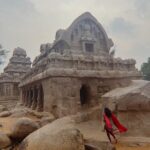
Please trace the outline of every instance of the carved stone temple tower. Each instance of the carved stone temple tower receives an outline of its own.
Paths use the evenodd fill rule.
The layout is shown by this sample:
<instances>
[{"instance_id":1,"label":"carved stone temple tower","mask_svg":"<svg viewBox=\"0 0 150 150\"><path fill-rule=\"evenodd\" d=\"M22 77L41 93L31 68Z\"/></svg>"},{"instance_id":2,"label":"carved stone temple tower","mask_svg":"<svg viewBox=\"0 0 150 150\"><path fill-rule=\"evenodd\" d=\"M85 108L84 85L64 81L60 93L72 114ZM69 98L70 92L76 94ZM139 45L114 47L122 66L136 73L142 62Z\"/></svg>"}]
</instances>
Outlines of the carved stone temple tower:
<instances>
[{"instance_id":1,"label":"carved stone temple tower","mask_svg":"<svg viewBox=\"0 0 150 150\"><path fill-rule=\"evenodd\" d=\"M4 72L0 75L0 104L9 105L15 105L17 100L18 100L19 94L19 89L18 84L19 84L21 79L25 74L25 73L29 71L31 67L31 62L29 57L28 56L27 58L26 51L21 48L17 47L19 48L14 49L13 54L13 55L10 59L8 65L4 68Z\"/></svg>"},{"instance_id":2,"label":"carved stone temple tower","mask_svg":"<svg viewBox=\"0 0 150 150\"><path fill-rule=\"evenodd\" d=\"M132 79L138 79L141 75L135 67L135 60L131 59L122 60L121 58L114 58L110 51L111 47L113 46L113 42L107 35L104 29L97 19L88 12L86 12L80 16L66 29L59 29L56 33L55 41L51 44L42 44L40 50L41 54L35 58L31 71L28 72L20 84L21 92L21 100L24 105L30 108L35 109L38 111L48 111L52 113L58 117L64 116L70 114L75 114L78 112L97 106L101 103L101 96L105 93L117 87L125 86L129 84Z\"/></svg>"}]
</instances>

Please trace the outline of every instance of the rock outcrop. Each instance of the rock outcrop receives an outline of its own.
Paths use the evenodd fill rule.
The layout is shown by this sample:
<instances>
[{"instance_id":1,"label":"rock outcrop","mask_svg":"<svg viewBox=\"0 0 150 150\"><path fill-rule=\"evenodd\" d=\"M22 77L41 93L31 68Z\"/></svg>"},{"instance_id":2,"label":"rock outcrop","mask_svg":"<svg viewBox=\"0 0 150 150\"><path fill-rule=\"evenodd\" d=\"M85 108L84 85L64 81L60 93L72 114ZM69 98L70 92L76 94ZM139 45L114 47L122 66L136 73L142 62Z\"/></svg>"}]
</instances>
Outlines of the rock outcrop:
<instances>
[{"instance_id":1,"label":"rock outcrop","mask_svg":"<svg viewBox=\"0 0 150 150\"><path fill-rule=\"evenodd\" d=\"M37 123L36 123L32 120L28 118L24 118L26 117L19 119L17 120L19 121L15 121L17 122L13 125L10 135L10 137L16 139L23 139L28 135L34 131L38 129L38 127L39 127Z\"/></svg>"},{"instance_id":2,"label":"rock outcrop","mask_svg":"<svg viewBox=\"0 0 150 150\"><path fill-rule=\"evenodd\" d=\"M2 105L0 105L0 112L7 111L8 110L6 106Z\"/></svg>"},{"instance_id":3,"label":"rock outcrop","mask_svg":"<svg viewBox=\"0 0 150 150\"><path fill-rule=\"evenodd\" d=\"M133 81L131 85L125 88L118 88L109 92L103 96L103 104L104 106L108 106L112 110L117 113L119 120L128 128L128 132L126 134L131 136L150 136L150 91L150 82L141 80L136 80L138 81Z\"/></svg>"},{"instance_id":4,"label":"rock outcrop","mask_svg":"<svg viewBox=\"0 0 150 150\"><path fill-rule=\"evenodd\" d=\"M11 141L7 135L5 133L1 132L0 133L0 149L5 148L9 146L10 146L11 142Z\"/></svg>"},{"instance_id":5,"label":"rock outcrop","mask_svg":"<svg viewBox=\"0 0 150 150\"><path fill-rule=\"evenodd\" d=\"M54 121L53 123L52 123L45 126L31 134L26 138L23 141L20 145L19 148L19 150L49 150L47 149L56 150L84 150L84 144L83 137L79 130L76 129L73 124L73 121L68 118L65 118Z\"/></svg>"},{"instance_id":6,"label":"rock outcrop","mask_svg":"<svg viewBox=\"0 0 150 150\"><path fill-rule=\"evenodd\" d=\"M0 113L0 117L7 117L11 115L11 112L9 111L4 111Z\"/></svg>"}]
</instances>

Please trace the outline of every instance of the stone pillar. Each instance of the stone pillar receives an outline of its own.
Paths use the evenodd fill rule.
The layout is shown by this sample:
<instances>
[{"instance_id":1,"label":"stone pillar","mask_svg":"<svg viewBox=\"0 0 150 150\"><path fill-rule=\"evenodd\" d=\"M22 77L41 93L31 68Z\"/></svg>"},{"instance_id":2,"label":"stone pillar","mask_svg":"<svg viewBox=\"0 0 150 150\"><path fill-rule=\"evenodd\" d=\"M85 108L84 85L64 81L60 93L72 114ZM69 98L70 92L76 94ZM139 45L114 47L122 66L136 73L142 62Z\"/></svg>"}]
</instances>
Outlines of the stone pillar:
<instances>
[{"instance_id":1,"label":"stone pillar","mask_svg":"<svg viewBox=\"0 0 150 150\"><path fill-rule=\"evenodd\" d=\"M30 90L26 89L26 95L25 102L25 106L27 106L28 108L29 96L29 91Z\"/></svg>"},{"instance_id":2,"label":"stone pillar","mask_svg":"<svg viewBox=\"0 0 150 150\"><path fill-rule=\"evenodd\" d=\"M43 112L43 103L42 90L41 86L37 86L39 87L36 89L38 89L37 102L37 111L41 112L42 110Z\"/></svg>"},{"instance_id":3,"label":"stone pillar","mask_svg":"<svg viewBox=\"0 0 150 150\"><path fill-rule=\"evenodd\" d=\"M33 92L32 103L32 107L31 107L34 111L36 109L37 105L37 91L36 87L34 87Z\"/></svg>"},{"instance_id":4,"label":"stone pillar","mask_svg":"<svg viewBox=\"0 0 150 150\"><path fill-rule=\"evenodd\" d=\"M28 98L27 95L28 97L27 93L27 89L25 89L24 94L24 106L26 106Z\"/></svg>"},{"instance_id":5,"label":"stone pillar","mask_svg":"<svg viewBox=\"0 0 150 150\"><path fill-rule=\"evenodd\" d=\"M29 103L28 107L30 108L32 106L33 94L33 87L30 88L29 97Z\"/></svg>"},{"instance_id":6,"label":"stone pillar","mask_svg":"<svg viewBox=\"0 0 150 150\"><path fill-rule=\"evenodd\" d=\"M30 108L31 107L32 99L31 100L32 96L31 98L32 94L32 92L31 88L29 88L28 93L27 106L28 107Z\"/></svg>"},{"instance_id":7,"label":"stone pillar","mask_svg":"<svg viewBox=\"0 0 150 150\"><path fill-rule=\"evenodd\" d=\"M27 89L27 94L26 105L28 108L29 98L29 89Z\"/></svg>"},{"instance_id":8,"label":"stone pillar","mask_svg":"<svg viewBox=\"0 0 150 150\"><path fill-rule=\"evenodd\" d=\"M22 105L23 105L25 100L24 97L24 89L22 88L20 92L20 100Z\"/></svg>"},{"instance_id":9,"label":"stone pillar","mask_svg":"<svg viewBox=\"0 0 150 150\"><path fill-rule=\"evenodd\" d=\"M27 89L25 89L25 99L24 106L26 106L27 102Z\"/></svg>"}]
</instances>

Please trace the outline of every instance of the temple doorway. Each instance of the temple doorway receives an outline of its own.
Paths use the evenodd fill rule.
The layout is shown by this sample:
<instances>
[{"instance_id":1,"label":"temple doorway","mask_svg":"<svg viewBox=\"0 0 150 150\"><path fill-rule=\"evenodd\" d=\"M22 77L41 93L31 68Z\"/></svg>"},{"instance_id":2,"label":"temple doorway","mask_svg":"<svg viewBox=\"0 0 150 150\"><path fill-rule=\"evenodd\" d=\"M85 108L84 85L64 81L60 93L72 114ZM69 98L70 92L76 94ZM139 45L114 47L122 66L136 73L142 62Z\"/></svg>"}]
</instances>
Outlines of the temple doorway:
<instances>
[{"instance_id":1,"label":"temple doorway","mask_svg":"<svg viewBox=\"0 0 150 150\"><path fill-rule=\"evenodd\" d=\"M89 86L85 84L83 84L80 90L80 98L81 106L86 105L84 104L89 104L89 103L91 99L91 91Z\"/></svg>"}]
</instances>

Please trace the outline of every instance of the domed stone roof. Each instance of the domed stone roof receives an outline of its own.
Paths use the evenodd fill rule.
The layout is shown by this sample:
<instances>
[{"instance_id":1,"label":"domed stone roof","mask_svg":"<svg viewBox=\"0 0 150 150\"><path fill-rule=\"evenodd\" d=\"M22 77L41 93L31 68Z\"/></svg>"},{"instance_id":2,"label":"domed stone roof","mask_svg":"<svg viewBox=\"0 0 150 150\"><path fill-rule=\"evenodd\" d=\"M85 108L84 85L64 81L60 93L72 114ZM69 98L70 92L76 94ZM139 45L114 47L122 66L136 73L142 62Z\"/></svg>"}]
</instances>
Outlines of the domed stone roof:
<instances>
[{"instance_id":1,"label":"domed stone roof","mask_svg":"<svg viewBox=\"0 0 150 150\"><path fill-rule=\"evenodd\" d=\"M15 48L13 52L13 57L15 55L26 56L26 51L23 49L19 47L18 47L16 48Z\"/></svg>"}]
</instances>

